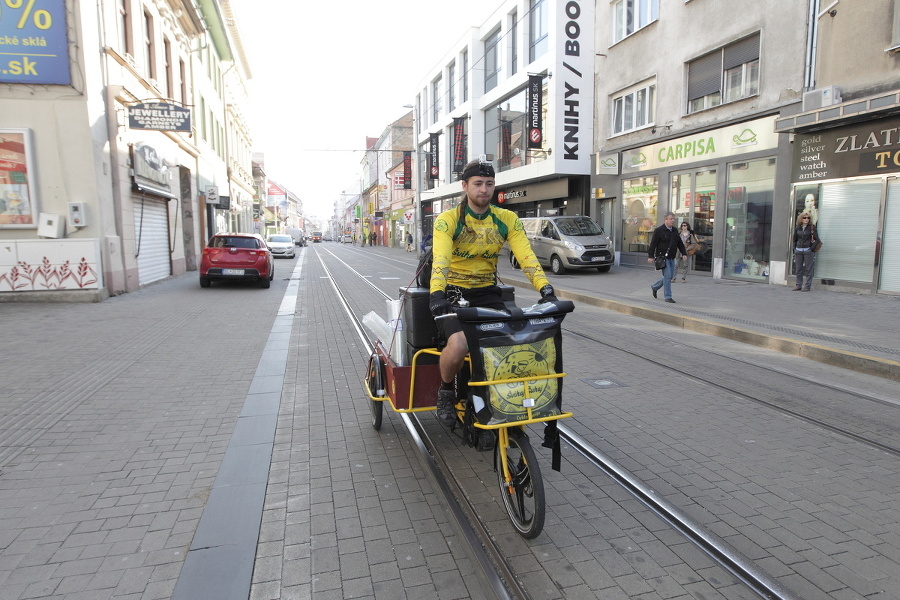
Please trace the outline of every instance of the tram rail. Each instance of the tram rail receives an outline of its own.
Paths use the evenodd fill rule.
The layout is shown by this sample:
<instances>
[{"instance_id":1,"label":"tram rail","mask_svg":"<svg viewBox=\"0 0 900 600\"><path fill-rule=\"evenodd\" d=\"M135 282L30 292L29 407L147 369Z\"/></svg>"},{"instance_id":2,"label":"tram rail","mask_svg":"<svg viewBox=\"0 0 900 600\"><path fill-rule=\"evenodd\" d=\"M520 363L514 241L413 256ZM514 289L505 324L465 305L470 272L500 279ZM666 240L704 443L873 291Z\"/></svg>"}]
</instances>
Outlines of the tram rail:
<instances>
[{"instance_id":1,"label":"tram rail","mask_svg":"<svg viewBox=\"0 0 900 600\"><path fill-rule=\"evenodd\" d=\"M560 432L566 442L612 480L740 581L756 596L770 600L800 600L797 596L722 540L693 521L659 494L639 481L634 475L616 464L596 448L587 443L568 427L560 423ZM483 521L469 500L460 482L446 463L416 413L400 414L407 431L414 441L421 462L432 474L446 500L456 526L463 536L480 568L484 579L497 598L531 598L527 590L495 540L496 536ZM362 330L361 319L354 314L322 257L317 253L319 259L356 330L366 347L371 350L372 344ZM386 300L395 299L333 253L327 251L337 260L376 291ZM568 328L564 328L568 334L580 334Z\"/></svg>"}]
</instances>

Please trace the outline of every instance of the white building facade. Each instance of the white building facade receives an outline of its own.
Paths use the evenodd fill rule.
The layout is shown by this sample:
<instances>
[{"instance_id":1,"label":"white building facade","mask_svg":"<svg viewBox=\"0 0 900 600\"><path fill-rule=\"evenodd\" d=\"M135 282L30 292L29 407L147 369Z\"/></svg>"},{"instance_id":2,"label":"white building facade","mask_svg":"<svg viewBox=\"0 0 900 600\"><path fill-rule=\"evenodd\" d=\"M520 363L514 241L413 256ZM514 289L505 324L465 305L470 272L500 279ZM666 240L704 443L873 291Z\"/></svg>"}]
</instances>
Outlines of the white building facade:
<instances>
[{"instance_id":1,"label":"white building facade","mask_svg":"<svg viewBox=\"0 0 900 600\"><path fill-rule=\"evenodd\" d=\"M252 218L252 198L249 133L242 121L242 79L249 76L234 27L226 22L227 0L169 0L158 2L135 0L104 0L94 3L60 0L42 5L36 31L6 32L10 19L0 21L4 35L28 36L46 43L18 73L7 68L0 76L0 198L0 299L31 295L60 300L100 300L195 268L206 237L215 230L234 227L243 211ZM225 87L226 71L237 80ZM213 187L217 198L206 198Z\"/></svg>"},{"instance_id":2,"label":"white building facade","mask_svg":"<svg viewBox=\"0 0 900 600\"><path fill-rule=\"evenodd\" d=\"M429 235L435 215L458 204L462 190L457 177L466 163L485 154L495 167L498 193L496 203L523 216L575 214L590 214L589 180L593 135L594 2L574 0L508 0L481 26L473 29L442 59L440 68L427 75L415 100L416 158L416 188L419 198L421 236Z\"/></svg>"}]
</instances>

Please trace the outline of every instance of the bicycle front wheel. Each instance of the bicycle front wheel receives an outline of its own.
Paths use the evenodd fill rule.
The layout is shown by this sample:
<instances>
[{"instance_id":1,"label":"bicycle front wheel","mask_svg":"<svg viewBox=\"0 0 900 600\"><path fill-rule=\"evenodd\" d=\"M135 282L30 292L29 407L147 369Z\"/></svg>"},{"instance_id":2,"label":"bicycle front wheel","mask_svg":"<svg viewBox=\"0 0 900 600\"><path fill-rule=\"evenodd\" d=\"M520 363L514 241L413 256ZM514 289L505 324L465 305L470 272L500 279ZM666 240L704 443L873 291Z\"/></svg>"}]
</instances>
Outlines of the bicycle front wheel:
<instances>
[{"instance_id":1,"label":"bicycle front wheel","mask_svg":"<svg viewBox=\"0 0 900 600\"><path fill-rule=\"evenodd\" d=\"M533 449L530 444L528 436L520 428L512 427L507 430L507 435L500 435L496 446L495 461L501 495L506 510L511 522L520 535L528 539L533 539L541 533L545 518L545 500L543 484L539 466ZM505 453L507 469L505 474L502 460Z\"/></svg>"}]
</instances>

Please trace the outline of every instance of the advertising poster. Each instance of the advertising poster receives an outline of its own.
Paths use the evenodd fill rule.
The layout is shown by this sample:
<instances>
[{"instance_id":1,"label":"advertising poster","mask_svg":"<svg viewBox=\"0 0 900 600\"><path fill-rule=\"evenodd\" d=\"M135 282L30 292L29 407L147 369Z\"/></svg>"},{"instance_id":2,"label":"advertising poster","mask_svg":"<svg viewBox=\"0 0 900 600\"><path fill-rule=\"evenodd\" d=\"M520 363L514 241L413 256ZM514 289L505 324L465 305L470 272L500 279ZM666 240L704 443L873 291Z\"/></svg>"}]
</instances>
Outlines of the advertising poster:
<instances>
[{"instance_id":1,"label":"advertising poster","mask_svg":"<svg viewBox=\"0 0 900 600\"><path fill-rule=\"evenodd\" d=\"M809 214L812 225L818 225L818 210L819 194L820 190L818 185L796 185L794 189L795 191L795 202L794 221L796 224L796 217L803 213Z\"/></svg>"},{"instance_id":2,"label":"advertising poster","mask_svg":"<svg viewBox=\"0 0 900 600\"><path fill-rule=\"evenodd\" d=\"M4 0L0 5L0 82L28 84L54 84L69 85L70 78L65 1L61 0Z\"/></svg>"},{"instance_id":3,"label":"advertising poster","mask_svg":"<svg viewBox=\"0 0 900 600\"><path fill-rule=\"evenodd\" d=\"M30 129L0 129L0 228L36 228L38 209L34 190L32 153L30 139Z\"/></svg>"}]
</instances>

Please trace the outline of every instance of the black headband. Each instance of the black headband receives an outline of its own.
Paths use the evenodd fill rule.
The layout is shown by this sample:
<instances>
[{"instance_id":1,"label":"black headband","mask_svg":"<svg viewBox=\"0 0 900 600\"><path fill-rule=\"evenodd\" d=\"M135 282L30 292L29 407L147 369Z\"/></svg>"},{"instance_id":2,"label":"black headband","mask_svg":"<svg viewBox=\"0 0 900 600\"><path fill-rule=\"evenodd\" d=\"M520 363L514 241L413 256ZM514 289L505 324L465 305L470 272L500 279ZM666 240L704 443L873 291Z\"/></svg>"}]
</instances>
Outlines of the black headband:
<instances>
[{"instance_id":1,"label":"black headband","mask_svg":"<svg viewBox=\"0 0 900 600\"><path fill-rule=\"evenodd\" d=\"M479 162L469 166L465 169L459 179L463 181L475 176L495 178L495 172L492 164Z\"/></svg>"}]
</instances>

